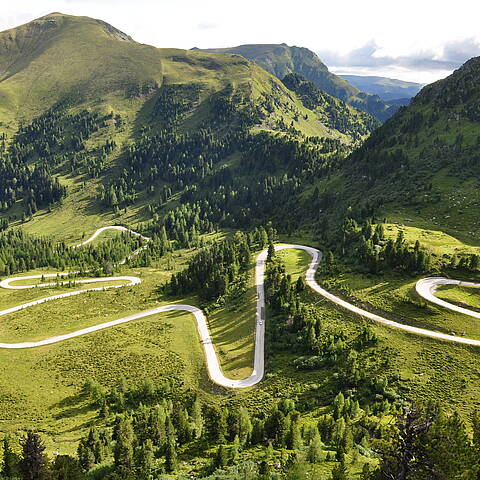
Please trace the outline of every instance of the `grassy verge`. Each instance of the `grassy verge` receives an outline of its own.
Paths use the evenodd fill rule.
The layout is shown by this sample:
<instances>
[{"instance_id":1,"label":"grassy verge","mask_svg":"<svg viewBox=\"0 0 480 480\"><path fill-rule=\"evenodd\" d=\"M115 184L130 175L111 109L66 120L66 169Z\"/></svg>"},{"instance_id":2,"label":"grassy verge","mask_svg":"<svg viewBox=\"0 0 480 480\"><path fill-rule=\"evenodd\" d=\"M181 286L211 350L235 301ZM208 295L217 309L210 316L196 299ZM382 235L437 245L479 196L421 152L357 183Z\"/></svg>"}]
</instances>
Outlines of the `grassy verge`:
<instances>
[{"instance_id":1,"label":"grassy verge","mask_svg":"<svg viewBox=\"0 0 480 480\"><path fill-rule=\"evenodd\" d=\"M459 286L449 285L439 287L436 292L436 296L443 299L466 307L467 308L480 309L480 299L479 290L475 288L461 287ZM471 321L475 321L473 318Z\"/></svg>"}]
</instances>

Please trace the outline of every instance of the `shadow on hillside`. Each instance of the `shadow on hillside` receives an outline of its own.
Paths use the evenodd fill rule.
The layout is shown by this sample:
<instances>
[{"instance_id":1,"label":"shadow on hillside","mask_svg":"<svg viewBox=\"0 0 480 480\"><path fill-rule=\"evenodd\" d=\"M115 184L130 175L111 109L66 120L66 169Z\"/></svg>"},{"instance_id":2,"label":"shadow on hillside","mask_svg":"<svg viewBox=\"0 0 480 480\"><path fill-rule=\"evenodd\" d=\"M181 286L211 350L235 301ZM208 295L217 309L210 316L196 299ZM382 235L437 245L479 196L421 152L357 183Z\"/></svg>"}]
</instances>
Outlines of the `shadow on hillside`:
<instances>
[{"instance_id":1,"label":"shadow on hillside","mask_svg":"<svg viewBox=\"0 0 480 480\"><path fill-rule=\"evenodd\" d=\"M74 417L81 414L85 414L93 408L88 404L86 396L82 393L78 393L73 395L66 397L60 401L54 404L49 407L50 410L58 409L62 410L60 412L55 414L53 418L58 419Z\"/></svg>"}]
</instances>

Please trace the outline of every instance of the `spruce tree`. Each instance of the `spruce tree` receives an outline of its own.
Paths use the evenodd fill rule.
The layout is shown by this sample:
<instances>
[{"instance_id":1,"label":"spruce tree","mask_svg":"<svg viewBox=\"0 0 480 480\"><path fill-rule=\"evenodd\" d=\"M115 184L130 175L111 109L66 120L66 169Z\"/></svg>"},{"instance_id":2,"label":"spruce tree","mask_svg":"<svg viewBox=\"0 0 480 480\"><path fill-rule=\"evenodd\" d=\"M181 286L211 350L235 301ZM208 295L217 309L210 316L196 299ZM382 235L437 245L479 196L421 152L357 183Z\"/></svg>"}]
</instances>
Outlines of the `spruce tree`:
<instances>
[{"instance_id":1,"label":"spruce tree","mask_svg":"<svg viewBox=\"0 0 480 480\"><path fill-rule=\"evenodd\" d=\"M44 453L45 447L38 434L30 431L27 436L22 445L22 457L20 465L24 480L41 480L46 471L47 460Z\"/></svg>"},{"instance_id":2,"label":"spruce tree","mask_svg":"<svg viewBox=\"0 0 480 480\"><path fill-rule=\"evenodd\" d=\"M84 475L77 459L74 458L67 455L57 455L54 462L53 467L54 476L55 480L80 480L84 479Z\"/></svg>"},{"instance_id":3,"label":"spruce tree","mask_svg":"<svg viewBox=\"0 0 480 480\"><path fill-rule=\"evenodd\" d=\"M213 464L212 465L213 469L212 471L226 467L228 463L228 456L227 451L224 445L222 443L217 449L216 453L213 460Z\"/></svg>"},{"instance_id":4,"label":"spruce tree","mask_svg":"<svg viewBox=\"0 0 480 480\"><path fill-rule=\"evenodd\" d=\"M274 244L269 244L267 252L267 256L266 261L268 262L272 262L275 257L275 249L273 245Z\"/></svg>"},{"instance_id":5,"label":"spruce tree","mask_svg":"<svg viewBox=\"0 0 480 480\"><path fill-rule=\"evenodd\" d=\"M286 438L286 447L292 450L300 450L303 444L302 437L298 420L295 416L291 421L289 431Z\"/></svg>"},{"instance_id":6,"label":"spruce tree","mask_svg":"<svg viewBox=\"0 0 480 480\"><path fill-rule=\"evenodd\" d=\"M337 465L333 468L331 480L349 480L348 473L345 463L342 461Z\"/></svg>"},{"instance_id":7,"label":"spruce tree","mask_svg":"<svg viewBox=\"0 0 480 480\"><path fill-rule=\"evenodd\" d=\"M16 477L19 473L19 469L20 457L15 453L11 447L11 441L10 436L6 435L3 441L3 464L1 472L3 477L7 478Z\"/></svg>"},{"instance_id":8,"label":"spruce tree","mask_svg":"<svg viewBox=\"0 0 480 480\"><path fill-rule=\"evenodd\" d=\"M168 441L166 446L165 453L165 468L168 473L170 473L174 472L177 467L177 455L176 448L175 444L171 441Z\"/></svg>"},{"instance_id":9,"label":"spruce tree","mask_svg":"<svg viewBox=\"0 0 480 480\"><path fill-rule=\"evenodd\" d=\"M148 480L151 476L154 466L154 458L155 460L153 444L151 440L147 439L143 445L139 447L137 455L137 478L140 480Z\"/></svg>"},{"instance_id":10,"label":"spruce tree","mask_svg":"<svg viewBox=\"0 0 480 480\"><path fill-rule=\"evenodd\" d=\"M134 434L132 426L132 421L130 416L127 415L120 417L116 434L116 442L114 450L114 461L116 472L123 478L127 478L131 477L133 468L133 446Z\"/></svg>"},{"instance_id":11,"label":"spruce tree","mask_svg":"<svg viewBox=\"0 0 480 480\"><path fill-rule=\"evenodd\" d=\"M318 430L314 435L310 442L307 455L307 460L311 463L318 463L323 460L323 456L322 445L319 433L318 434Z\"/></svg>"}]
</instances>

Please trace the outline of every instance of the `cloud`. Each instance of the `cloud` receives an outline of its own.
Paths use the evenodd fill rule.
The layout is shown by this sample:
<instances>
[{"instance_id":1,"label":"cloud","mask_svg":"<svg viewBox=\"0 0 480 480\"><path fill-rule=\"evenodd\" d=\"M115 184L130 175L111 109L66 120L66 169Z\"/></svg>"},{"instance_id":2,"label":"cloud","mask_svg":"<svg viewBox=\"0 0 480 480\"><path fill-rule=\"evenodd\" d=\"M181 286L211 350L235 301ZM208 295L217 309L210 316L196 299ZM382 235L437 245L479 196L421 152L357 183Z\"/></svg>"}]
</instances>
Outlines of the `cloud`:
<instances>
[{"instance_id":1,"label":"cloud","mask_svg":"<svg viewBox=\"0 0 480 480\"><path fill-rule=\"evenodd\" d=\"M339 67L348 67L370 69L374 68L397 67L407 69L430 71L439 70L444 71L456 69L466 61L472 57L480 55L480 41L472 37L459 40L451 41L444 43L438 50L421 50L409 53L409 55L394 56L384 55L375 40L371 40L362 46L345 53L340 53L330 50L322 50L318 52L321 59L328 65Z\"/></svg>"}]
</instances>

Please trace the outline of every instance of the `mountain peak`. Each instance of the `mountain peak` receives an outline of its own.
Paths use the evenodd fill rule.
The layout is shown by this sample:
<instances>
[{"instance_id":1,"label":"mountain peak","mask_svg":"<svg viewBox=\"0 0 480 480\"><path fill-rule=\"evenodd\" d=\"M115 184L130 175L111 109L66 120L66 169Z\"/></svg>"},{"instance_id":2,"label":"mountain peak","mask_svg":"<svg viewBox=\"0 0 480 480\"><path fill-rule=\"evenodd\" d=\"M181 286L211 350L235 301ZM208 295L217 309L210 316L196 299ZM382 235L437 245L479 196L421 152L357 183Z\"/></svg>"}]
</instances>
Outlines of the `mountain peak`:
<instances>
[{"instance_id":1,"label":"mountain peak","mask_svg":"<svg viewBox=\"0 0 480 480\"><path fill-rule=\"evenodd\" d=\"M128 35L105 21L85 16L79 16L71 15L60 12L53 12L33 20L19 27L7 31L10 32L20 32L23 30L28 31L30 35L34 32L49 30L53 31L53 27L60 27L64 26L68 29L91 26L89 27L101 26L101 30L109 37L124 42L134 42L134 40Z\"/></svg>"}]
</instances>

